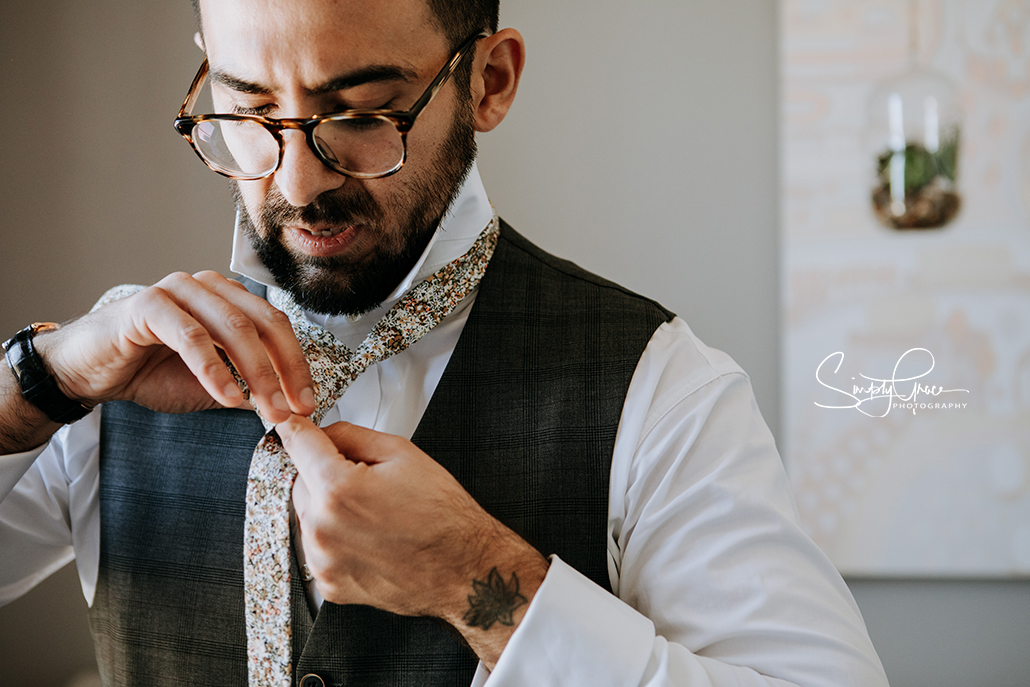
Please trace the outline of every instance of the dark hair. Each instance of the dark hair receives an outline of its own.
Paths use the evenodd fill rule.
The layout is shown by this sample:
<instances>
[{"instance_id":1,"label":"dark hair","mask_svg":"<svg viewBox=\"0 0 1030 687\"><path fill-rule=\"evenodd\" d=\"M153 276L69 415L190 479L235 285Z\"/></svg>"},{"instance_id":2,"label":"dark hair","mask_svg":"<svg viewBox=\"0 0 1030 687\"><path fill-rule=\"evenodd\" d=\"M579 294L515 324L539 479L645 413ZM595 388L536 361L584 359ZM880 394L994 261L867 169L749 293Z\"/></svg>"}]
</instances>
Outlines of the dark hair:
<instances>
[{"instance_id":1,"label":"dark hair","mask_svg":"<svg viewBox=\"0 0 1030 687\"><path fill-rule=\"evenodd\" d=\"M426 0L437 27L444 35L451 47L451 51L456 51L463 41L478 31L486 29L496 33L499 23L499 0ZM453 77L460 93L468 96L472 59L466 58L456 69ZM203 32L199 0L191 0L198 28Z\"/></svg>"},{"instance_id":2,"label":"dark hair","mask_svg":"<svg viewBox=\"0 0 1030 687\"><path fill-rule=\"evenodd\" d=\"M457 50L461 43L475 33L484 29L496 32L498 28L499 16L499 0L426 0L431 13L437 24L438 29L445 35L453 51Z\"/></svg>"},{"instance_id":3,"label":"dark hair","mask_svg":"<svg viewBox=\"0 0 1030 687\"><path fill-rule=\"evenodd\" d=\"M437 24L437 28L443 33L451 47L451 51L456 51L461 44L472 35L484 28L496 33L499 22L499 0L427 0L430 12ZM452 77L459 95L466 100L471 100L470 81L474 51L458 65Z\"/></svg>"},{"instance_id":4,"label":"dark hair","mask_svg":"<svg viewBox=\"0 0 1030 687\"><path fill-rule=\"evenodd\" d=\"M445 35L452 49L456 50L464 40L479 30L488 29L492 32L497 32L499 20L499 0L426 0L437 27ZM198 0L191 0L191 2L198 28L202 31L201 13Z\"/></svg>"}]
</instances>

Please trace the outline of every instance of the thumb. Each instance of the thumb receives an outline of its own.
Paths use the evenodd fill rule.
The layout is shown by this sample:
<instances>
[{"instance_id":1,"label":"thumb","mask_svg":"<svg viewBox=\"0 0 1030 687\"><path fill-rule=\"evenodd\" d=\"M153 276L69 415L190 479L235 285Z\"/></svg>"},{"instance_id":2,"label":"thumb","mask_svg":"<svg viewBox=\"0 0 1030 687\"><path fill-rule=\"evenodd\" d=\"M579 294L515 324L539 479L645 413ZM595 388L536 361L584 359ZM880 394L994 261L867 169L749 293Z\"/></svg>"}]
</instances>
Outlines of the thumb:
<instances>
[{"instance_id":1,"label":"thumb","mask_svg":"<svg viewBox=\"0 0 1030 687\"><path fill-rule=\"evenodd\" d=\"M333 441L318 427L306 417L294 414L285 421L276 425L276 429L285 449L301 474L310 483L317 482L322 471L339 470L341 455Z\"/></svg>"},{"instance_id":2,"label":"thumb","mask_svg":"<svg viewBox=\"0 0 1030 687\"><path fill-rule=\"evenodd\" d=\"M350 461L371 464L383 462L389 459L399 451L398 441L402 441L399 437L346 422L337 422L325 428L324 432L328 439L333 443L340 453Z\"/></svg>"}]
</instances>

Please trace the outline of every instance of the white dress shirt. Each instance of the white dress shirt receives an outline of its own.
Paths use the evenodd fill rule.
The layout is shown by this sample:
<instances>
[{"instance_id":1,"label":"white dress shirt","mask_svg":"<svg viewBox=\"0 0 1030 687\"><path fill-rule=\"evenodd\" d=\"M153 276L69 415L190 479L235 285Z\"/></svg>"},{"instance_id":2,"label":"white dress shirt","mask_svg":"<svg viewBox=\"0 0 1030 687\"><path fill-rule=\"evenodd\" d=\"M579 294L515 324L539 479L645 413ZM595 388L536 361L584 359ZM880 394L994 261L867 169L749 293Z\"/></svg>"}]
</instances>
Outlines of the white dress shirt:
<instances>
[{"instance_id":1,"label":"white dress shirt","mask_svg":"<svg viewBox=\"0 0 1030 687\"><path fill-rule=\"evenodd\" d=\"M566 687L800 685L815 687L875 686L888 684L853 598L829 560L803 532L774 441L757 408L748 377L725 353L704 346L678 317L655 331L635 370L620 421L612 459L608 519L608 569L614 597L556 557L538 591L492 673L480 664L472 687L559 685ZM0 605L19 596L75 557L85 598L92 603L99 563L99 433L101 408L58 432L44 448L0 458ZM473 296L413 347L370 368L355 381L322 424L344 419L359 425L411 438L467 321ZM411 286L468 250L493 213L475 167L420 261L379 310L357 318L308 315L350 347L356 347L380 317ZM232 269L265 283L274 282L236 228Z\"/></svg>"}]
</instances>

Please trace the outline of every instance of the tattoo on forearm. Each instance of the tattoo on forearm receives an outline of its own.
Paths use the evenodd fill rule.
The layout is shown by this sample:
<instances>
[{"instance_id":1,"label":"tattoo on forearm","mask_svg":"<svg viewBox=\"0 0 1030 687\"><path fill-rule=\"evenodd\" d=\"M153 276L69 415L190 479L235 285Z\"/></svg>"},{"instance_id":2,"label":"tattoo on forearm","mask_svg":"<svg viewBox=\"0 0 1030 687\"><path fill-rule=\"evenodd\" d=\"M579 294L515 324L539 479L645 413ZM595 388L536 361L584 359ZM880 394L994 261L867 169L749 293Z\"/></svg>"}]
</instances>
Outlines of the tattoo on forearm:
<instances>
[{"instance_id":1,"label":"tattoo on forearm","mask_svg":"<svg viewBox=\"0 0 1030 687\"><path fill-rule=\"evenodd\" d=\"M516 573L512 571L511 580L506 582L495 566L490 572L486 581L472 580L474 593L468 596L469 609L462 619L471 627L478 627L488 631L495 622L508 626L514 625L513 615L516 609L528 602L525 596L519 593L519 581Z\"/></svg>"}]
</instances>

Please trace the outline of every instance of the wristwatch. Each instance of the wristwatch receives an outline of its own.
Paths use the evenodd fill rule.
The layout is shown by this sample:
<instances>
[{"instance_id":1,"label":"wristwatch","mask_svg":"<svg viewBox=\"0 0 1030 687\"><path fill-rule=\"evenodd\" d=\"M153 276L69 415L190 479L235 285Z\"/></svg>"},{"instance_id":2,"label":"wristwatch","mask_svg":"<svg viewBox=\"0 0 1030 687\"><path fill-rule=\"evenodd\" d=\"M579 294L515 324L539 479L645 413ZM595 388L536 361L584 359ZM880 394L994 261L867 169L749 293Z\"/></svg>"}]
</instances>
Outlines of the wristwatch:
<instances>
[{"instance_id":1,"label":"wristwatch","mask_svg":"<svg viewBox=\"0 0 1030 687\"><path fill-rule=\"evenodd\" d=\"M6 359L20 386L22 396L49 417L52 421L63 424L73 423L88 414L93 409L78 401L68 398L60 389L33 345L33 338L40 332L58 329L59 325L55 323L34 323L20 331L3 345Z\"/></svg>"}]
</instances>

